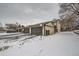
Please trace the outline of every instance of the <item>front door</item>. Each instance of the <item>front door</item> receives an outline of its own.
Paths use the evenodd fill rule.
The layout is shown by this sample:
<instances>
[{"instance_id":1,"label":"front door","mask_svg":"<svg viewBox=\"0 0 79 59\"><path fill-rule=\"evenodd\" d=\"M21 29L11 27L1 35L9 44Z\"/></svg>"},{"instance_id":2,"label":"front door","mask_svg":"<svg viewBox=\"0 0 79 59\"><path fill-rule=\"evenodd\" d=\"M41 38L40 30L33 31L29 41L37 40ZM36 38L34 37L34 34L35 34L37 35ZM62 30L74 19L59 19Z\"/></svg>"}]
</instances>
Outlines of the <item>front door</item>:
<instances>
[{"instance_id":1,"label":"front door","mask_svg":"<svg viewBox=\"0 0 79 59\"><path fill-rule=\"evenodd\" d=\"M46 35L50 35L50 30L46 30Z\"/></svg>"}]
</instances>

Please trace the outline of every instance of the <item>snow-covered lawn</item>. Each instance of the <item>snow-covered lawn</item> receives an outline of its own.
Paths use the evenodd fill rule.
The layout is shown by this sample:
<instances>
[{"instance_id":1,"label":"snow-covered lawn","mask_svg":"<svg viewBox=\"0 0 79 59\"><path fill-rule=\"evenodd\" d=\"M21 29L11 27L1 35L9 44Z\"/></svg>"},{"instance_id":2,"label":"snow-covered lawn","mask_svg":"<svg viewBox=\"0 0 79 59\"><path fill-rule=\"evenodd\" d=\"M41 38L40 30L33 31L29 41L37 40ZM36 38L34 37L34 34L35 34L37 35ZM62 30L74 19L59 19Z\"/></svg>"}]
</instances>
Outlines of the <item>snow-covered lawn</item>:
<instances>
[{"instance_id":1,"label":"snow-covered lawn","mask_svg":"<svg viewBox=\"0 0 79 59\"><path fill-rule=\"evenodd\" d=\"M76 34L72 32L59 32L61 33L57 33L54 35L47 36L43 36L41 37L42 36L37 36L32 38L26 39L27 37L31 37L29 36L25 36L21 38L16 41L11 41L11 39L8 43L7 41L6 43L1 40L0 43L0 48L3 47L10 46L6 48L2 48L5 50L0 51L0 55L10 55L8 56L13 55L11 56L15 55L14 56L18 55L22 55L23 57L23 55L28 56L26 55L32 56L30 55L35 56L49 56L47 55L52 56L58 56L56 55L60 56L58 55L64 56L62 55L66 56L64 55L69 56L69 55L73 56L71 55L78 56L79 56L79 36Z\"/></svg>"}]
</instances>

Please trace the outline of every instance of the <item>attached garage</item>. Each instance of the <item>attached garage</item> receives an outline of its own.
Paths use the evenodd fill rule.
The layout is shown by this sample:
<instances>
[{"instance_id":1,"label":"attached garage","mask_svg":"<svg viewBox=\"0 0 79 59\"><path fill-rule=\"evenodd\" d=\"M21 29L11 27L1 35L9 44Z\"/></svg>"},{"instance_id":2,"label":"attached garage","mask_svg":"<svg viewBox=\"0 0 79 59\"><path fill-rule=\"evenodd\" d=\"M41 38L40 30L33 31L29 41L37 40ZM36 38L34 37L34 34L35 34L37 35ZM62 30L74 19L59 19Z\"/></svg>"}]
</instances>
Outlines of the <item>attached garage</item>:
<instances>
[{"instance_id":1,"label":"attached garage","mask_svg":"<svg viewBox=\"0 0 79 59\"><path fill-rule=\"evenodd\" d=\"M31 34L34 35L42 35L42 27L32 27L31 30Z\"/></svg>"},{"instance_id":2,"label":"attached garage","mask_svg":"<svg viewBox=\"0 0 79 59\"><path fill-rule=\"evenodd\" d=\"M57 25L58 22L54 21L47 21L49 22L37 23L39 24L30 25L26 28L28 29L25 29L25 33L29 33L31 35L46 35L44 36L48 35L51 35L55 33L56 31L57 33L57 30L61 31L57 28L60 28L59 24Z\"/></svg>"},{"instance_id":3,"label":"attached garage","mask_svg":"<svg viewBox=\"0 0 79 59\"><path fill-rule=\"evenodd\" d=\"M44 22L46 23L34 24L36 25L31 25L29 28L30 31L28 32L32 35L50 35L54 34L54 28L52 22Z\"/></svg>"}]
</instances>

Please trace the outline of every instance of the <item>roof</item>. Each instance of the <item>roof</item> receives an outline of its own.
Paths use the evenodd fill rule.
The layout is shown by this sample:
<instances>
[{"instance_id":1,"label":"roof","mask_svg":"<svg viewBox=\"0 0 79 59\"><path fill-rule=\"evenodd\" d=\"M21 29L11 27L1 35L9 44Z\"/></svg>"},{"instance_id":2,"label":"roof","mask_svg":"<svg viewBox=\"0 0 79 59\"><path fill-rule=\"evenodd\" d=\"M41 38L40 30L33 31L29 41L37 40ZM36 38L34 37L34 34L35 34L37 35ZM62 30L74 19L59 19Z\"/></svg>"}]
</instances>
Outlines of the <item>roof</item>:
<instances>
[{"instance_id":1,"label":"roof","mask_svg":"<svg viewBox=\"0 0 79 59\"><path fill-rule=\"evenodd\" d=\"M28 27L41 24L45 24L51 22L55 22L59 19L53 19L55 20L46 21L34 24L29 25L25 26Z\"/></svg>"},{"instance_id":2,"label":"roof","mask_svg":"<svg viewBox=\"0 0 79 59\"><path fill-rule=\"evenodd\" d=\"M18 26L15 24L4 24L7 26Z\"/></svg>"}]
</instances>

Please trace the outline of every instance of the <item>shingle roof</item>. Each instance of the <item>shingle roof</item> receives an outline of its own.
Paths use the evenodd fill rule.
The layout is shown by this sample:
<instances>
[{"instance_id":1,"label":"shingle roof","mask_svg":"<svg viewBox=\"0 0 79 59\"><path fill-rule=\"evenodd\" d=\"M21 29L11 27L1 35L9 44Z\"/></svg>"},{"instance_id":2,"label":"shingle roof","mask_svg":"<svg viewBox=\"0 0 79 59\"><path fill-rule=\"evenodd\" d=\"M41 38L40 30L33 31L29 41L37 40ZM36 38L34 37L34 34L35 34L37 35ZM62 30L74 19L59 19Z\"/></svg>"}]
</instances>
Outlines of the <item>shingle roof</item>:
<instances>
[{"instance_id":1,"label":"shingle roof","mask_svg":"<svg viewBox=\"0 0 79 59\"><path fill-rule=\"evenodd\" d=\"M55 22L59 19L55 20L53 20L42 22L30 25L26 26L27 27L28 27L41 24L45 24L51 22Z\"/></svg>"}]
</instances>

